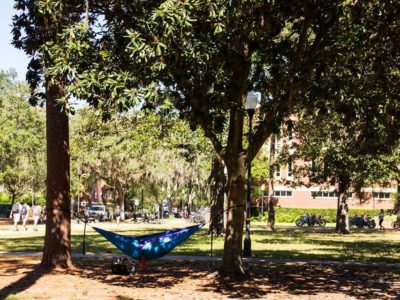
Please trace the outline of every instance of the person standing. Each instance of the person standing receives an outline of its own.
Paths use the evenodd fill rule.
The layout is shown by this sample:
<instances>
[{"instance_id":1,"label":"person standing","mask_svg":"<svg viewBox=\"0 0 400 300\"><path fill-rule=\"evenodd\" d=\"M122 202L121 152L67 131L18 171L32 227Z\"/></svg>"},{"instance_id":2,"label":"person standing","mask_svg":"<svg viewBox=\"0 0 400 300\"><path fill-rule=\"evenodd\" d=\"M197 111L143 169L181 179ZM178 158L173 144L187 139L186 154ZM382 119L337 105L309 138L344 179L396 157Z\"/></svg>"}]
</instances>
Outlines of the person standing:
<instances>
[{"instance_id":1,"label":"person standing","mask_svg":"<svg viewBox=\"0 0 400 300\"><path fill-rule=\"evenodd\" d=\"M29 216L29 212L30 208L28 204L27 203L23 203L25 204L22 204L21 210L20 212L23 226L25 230L26 231L27 231L27 227L26 224L28 220Z\"/></svg>"},{"instance_id":2,"label":"person standing","mask_svg":"<svg viewBox=\"0 0 400 300\"><path fill-rule=\"evenodd\" d=\"M384 220L384 211L385 210L381 209L379 215L379 223L380 229L384 229L383 225L382 224Z\"/></svg>"},{"instance_id":3,"label":"person standing","mask_svg":"<svg viewBox=\"0 0 400 300\"><path fill-rule=\"evenodd\" d=\"M39 230L37 228L37 225L40 219L42 211L42 207L38 204L34 206L32 212L34 222L34 226L33 230L35 231Z\"/></svg>"},{"instance_id":4,"label":"person standing","mask_svg":"<svg viewBox=\"0 0 400 300\"><path fill-rule=\"evenodd\" d=\"M18 231L18 225L20 218L21 206L20 202L17 202L12 205L12 209L11 212L14 223L14 231Z\"/></svg>"}]
</instances>

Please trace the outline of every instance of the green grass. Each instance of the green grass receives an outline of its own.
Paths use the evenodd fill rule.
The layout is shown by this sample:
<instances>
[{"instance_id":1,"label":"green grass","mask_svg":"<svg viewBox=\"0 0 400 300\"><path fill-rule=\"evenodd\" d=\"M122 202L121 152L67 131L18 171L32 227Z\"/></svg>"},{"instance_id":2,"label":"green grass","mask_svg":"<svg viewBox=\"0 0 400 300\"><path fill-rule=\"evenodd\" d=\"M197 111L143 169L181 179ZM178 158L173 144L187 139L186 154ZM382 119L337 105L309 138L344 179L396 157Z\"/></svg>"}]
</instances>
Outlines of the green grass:
<instances>
[{"instance_id":1,"label":"green grass","mask_svg":"<svg viewBox=\"0 0 400 300\"><path fill-rule=\"evenodd\" d=\"M332 227L322 228L298 228L291 225L278 224L276 232L264 231L265 225L253 221L252 226L252 250L255 257L281 258L288 259L314 259L339 260L400 262L400 231L372 229L353 229L350 235L339 235L335 233ZM33 252L42 251L44 231L34 232L4 232L11 227L1 226L0 231L0 252L7 252L19 251L24 252ZM119 226L112 224L97 224L100 227L126 235L136 235L147 234L161 231L174 227L182 227L186 225L168 222L164 224L143 225L135 224L123 224ZM174 250L171 254L178 255L210 255L210 237L206 234L206 230L202 230ZM120 253L115 247L89 227L86 238L86 246L87 252L100 253ZM83 224L75 224L72 228L72 252L82 252ZM223 237L214 237L214 255L221 255L223 247Z\"/></svg>"}]
</instances>

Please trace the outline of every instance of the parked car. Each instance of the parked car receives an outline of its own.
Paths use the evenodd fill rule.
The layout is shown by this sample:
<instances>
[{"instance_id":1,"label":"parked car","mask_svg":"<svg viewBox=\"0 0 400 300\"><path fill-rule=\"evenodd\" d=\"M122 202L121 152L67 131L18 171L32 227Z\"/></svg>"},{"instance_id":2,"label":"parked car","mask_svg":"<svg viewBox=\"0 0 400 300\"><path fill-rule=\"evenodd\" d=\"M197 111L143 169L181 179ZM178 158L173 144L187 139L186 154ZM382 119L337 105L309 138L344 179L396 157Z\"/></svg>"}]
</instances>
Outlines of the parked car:
<instances>
[{"instance_id":1,"label":"parked car","mask_svg":"<svg viewBox=\"0 0 400 300\"><path fill-rule=\"evenodd\" d=\"M106 206L98 204L91 204L93 205L89 206L88 211L87 211L89 219L100 220L98 221L103 221L108 218L107 217Z\"/></svg>"}]
</instances>

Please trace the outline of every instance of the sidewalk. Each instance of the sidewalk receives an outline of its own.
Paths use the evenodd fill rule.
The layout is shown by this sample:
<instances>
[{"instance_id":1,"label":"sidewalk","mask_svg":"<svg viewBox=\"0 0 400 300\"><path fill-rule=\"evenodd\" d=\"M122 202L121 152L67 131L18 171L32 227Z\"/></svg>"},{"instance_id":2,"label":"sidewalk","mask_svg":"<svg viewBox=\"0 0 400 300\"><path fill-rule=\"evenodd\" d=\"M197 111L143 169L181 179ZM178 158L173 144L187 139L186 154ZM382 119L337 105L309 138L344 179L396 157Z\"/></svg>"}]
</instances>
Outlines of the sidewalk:
<instances>
[{"instance_id":1,"label":"sidewalk","mask_svg":"<svg viewBox=\"0 0 400 300\"><path fill-rule=\"evenodd\" d=\"M253 263L264 263L285 264L308 265L350 266L369 267L387 267L400 268L400 263L374 262L339 261L331 260L305 260L289 259L267 258L261 258L253 257L249 258L245 257L242 261ZM201 261L210 262L210 256L187 256L167 255L159 259L161 260L174 261ZM80 253L72 253L72 258L103 258L110 259L122 256L115 253L88 253L84 255ZM40 252L0 252L0 257L14 256L29 257L41 257L42 253ZM222 260L222 257L213 257L212 260L214 262Z\"/></svg>"}]
</instances>

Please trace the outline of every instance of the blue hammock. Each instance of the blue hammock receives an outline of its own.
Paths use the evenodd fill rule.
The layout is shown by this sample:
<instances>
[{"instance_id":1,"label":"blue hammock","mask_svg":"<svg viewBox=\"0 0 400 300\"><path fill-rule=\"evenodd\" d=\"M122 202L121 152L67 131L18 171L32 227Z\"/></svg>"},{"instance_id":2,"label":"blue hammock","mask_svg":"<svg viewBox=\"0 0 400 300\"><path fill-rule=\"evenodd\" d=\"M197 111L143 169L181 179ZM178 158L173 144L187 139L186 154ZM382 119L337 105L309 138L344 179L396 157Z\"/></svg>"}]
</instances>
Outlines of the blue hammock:
<instances>
[{"instance_id":1,"label":"blue hammock","mask_svg":"<svg viewBox=\"0 0 400 300\"><path fill-rule=\"evenodd\" d=\"M125 254L136 260L145 260L147 261L159 258L167 254L177 246L182 243L204 226L203 224L177 229L167 231L154 234L139 236L126 236L118 234L95 227L93 228Z\"/></svg>"}]
</instances>

